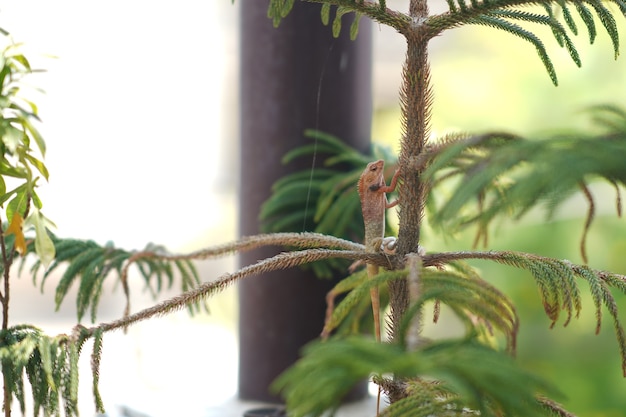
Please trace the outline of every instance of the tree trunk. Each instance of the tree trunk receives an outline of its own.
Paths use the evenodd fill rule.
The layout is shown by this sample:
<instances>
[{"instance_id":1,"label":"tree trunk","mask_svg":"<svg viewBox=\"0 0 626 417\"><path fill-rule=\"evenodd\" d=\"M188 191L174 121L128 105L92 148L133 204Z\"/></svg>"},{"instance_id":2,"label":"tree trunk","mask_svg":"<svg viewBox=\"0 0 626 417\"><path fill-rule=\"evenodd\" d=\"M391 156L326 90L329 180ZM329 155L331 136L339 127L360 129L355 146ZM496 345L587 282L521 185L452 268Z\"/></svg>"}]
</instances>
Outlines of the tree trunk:
<instances>
[{"instance_id":1,"label":"tree trunk","mask_svg":"<svg viewBox=\"0 0 626 417\"><path fill-rule=\"evenodd\" d=\"M293 10L276 30L267 16L268 1L248 0L241 3L241 52L240 59L241 139L240 232L242 236L259 233L258 216L260 206L269 196L272 184L287 173L311 168L311 160L282 166L280 159L287 151L311 141L303 137L303 130L310 128L328 132L341 138L356 148L367 151L370 145L372 101L371 96L371 24L363 18L357 40L350 41L348 31L352 16L344 16L344 32L337 40L332 37L331 28L321 25L320 5L296 2ZM275 402L279 399L268 391L269 384L298 358L300 347L318 337L323 327L326 294L336 281L320 281L309 271L293 269L249 278L239 284L239 321L240 343L239 396L243 399ZM245 265L276 254L279 249L265 248L240 255L240 264ZM360 398L365 392L363 385L356 396Z\"/></svg>"}]
</instances>

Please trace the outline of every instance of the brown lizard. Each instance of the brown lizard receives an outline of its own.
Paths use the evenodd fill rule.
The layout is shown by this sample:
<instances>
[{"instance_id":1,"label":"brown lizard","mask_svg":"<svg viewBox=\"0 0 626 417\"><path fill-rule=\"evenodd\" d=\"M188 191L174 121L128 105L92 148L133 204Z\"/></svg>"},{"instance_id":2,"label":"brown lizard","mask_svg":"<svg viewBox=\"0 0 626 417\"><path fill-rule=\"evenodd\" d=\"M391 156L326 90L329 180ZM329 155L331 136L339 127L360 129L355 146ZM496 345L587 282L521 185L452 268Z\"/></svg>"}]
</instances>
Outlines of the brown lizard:
<instances>
[{"instance_id":1,"label":"brown lizard","mask_svg":"<svg viewBox=\"0 0 626 417\"><path fill-rule=\"evenodd\" d=\"M384 174L384 160L379 160L369 163L361 175L358 184L358 191L360 198L365 230L365 251L376 253L382 250L388 252L394 251L395 245L395 239L384 238L386 210L398 204L398 199L391 203L387 201L386 193L395 191L400 171L396 170L389 186L386 185ZM378 286L373 286L370 290L376 341L381 342L380 313L380 299ZM366 267L369 280L379 273L379 266L367 262ZM381 387L379 386L378 391L376 416L379 416L380 405ZM355 265L350 268L354 269Z\"/></svg>"},{"instance_id":2,"label":"brown lizard","mask_svg":"<svg viewBox=\"0 0 626 417\"><path fill-rule=\"evenodd\" d=\"M385 224L385 209L393 207L399 202L388 203L385 193L394 191L399 177L399 171L395 172L391 184L386 186L384 178L384 160L380 160L369 163L361 175L358 182L358 192L360 197L364 221L365 239L365 251L376 253L381 251L392 254L395 250L396 239L392 237L384 238ZM376 341L381 341L380 320L380 305L378 287L373 287L370 292L374 319ZM333 329L330 325L334 307L334 302L338 292L331 290L326 296L327 306L325 324L321 336L323 340L327 339ZM371 280L378 272L378 266L373 264L367 264L367 274ZM356 261L349 268L351 273L366 262Z\"/></svg>"},{"instance_id":3,"label":"brown lizard","mask_svg":"<svg viewBox=\"0 0 626 417\"><path fill-rule=\"evenodd\" d=\"M382 249L386 251L393 251L395 244L395 239L390 240L384 239L385 225L385 210L398 205L398 199L390 204L386 197L386 193L395 191L400 171L396 170L389 186L386 185L384 174L384 160L378 160L367 165L358 182L358 191L360 198L365 230L365 252L379 253ZM374 321L375 335L377 341L381 341L380 316L380 303L378 286L374 286L370 291ZM367 275L371 279L378 274L379 266L367 263Z\"/></svg>"},{"instance_id":4,"label":"brown lizard","mask_svg":"<svg viewBox=\"0 0 626 417\"><path fill-rule=\"evenodd\" d=\"M399 177L399 170L396 170L389 186L387 186L384 177L384 160L380 160L369 163L361 175L358 182L358 191L360 198L364 222L365 238L365 251L375 253L382 251L386 253L394 253L396 241L393 237L385 238L385 210L398 204L397 200L389 204L385 194L394 191ZM380 315L380 303L378 286L374 286L370 291L374 323L376 341L381 342ZM337 294L334 290L327 293L327 308L325 324L321 336L324 340L329 336L331 329L329 325L334 308L334 300ZM374 264L366 264L368 277L371 279L378 274L379 267ZM351 273L364 262L358 261L349 266ZM377 402L377 417L379 414L381 389L379 386Z\"/></svg>"}]
</instances>

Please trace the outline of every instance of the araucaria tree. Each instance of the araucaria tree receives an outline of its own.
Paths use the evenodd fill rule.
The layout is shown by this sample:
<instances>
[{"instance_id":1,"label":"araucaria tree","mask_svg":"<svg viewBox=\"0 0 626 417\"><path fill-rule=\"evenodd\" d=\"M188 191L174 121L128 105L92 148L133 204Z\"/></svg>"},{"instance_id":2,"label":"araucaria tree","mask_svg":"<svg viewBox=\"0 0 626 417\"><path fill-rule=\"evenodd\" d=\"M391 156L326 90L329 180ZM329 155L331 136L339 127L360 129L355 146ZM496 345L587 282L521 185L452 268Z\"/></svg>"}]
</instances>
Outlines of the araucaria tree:
<instances>
[{"instance_id":1,"label":"araucaria tree","mask_svg":"<svg viewBox=\"0 0 626 417\"><path fill-rule=\"evenodd\" d=\"M280 179L261 214L269 233L184 255L170 255L158 246L136 252L48 235L36 192L36 172L47 178L46 166L33 155L32 143L42 155L46 147L32 124L37 107L16 97L18 79L31 70L25 57L10 47L4 52L0 74L2 116L0 176L21 178L22 183L10 191L0 181L0 203L6 203L4 233L0 233L1 266L4 286L0 293L4 321L0 336L5 415L10 415L13 397L25 411L25 377L30 381L35 413L60 414L61 401L66 415L77 415L78 358L85 340L95 338L92 359L96 408L104 408L98 390L99 363L104 333L202 302L236 281L268 271L312 264L318 274L343 265L337 259L360 261L376 267L350 274L328 295L329 309L323 332L327 339L308 345L302 359L275 381L274 388L285 396L290 416L318 416L339 406L342 397L355 383L371 376L386 393L390 404L382 413L391 416L434 416L478 415L491 416L572 415L551 398L556 391L551 384L521 368L514 359L519 322L515 306L507 296L465 262L477 258L524 270L533 278L550 323L577 318L582 310L582 290L589 288L598 333L605 310L610 314L622 362L622 372L626 377L626 338L613 293L626 293L626 276L535 254L505 251L422 252L420 238L424 219L446 235L471 226L476 228L476 244L485 243L492 219L520 216L543 203L549 213L577 191L589 202L580 251L586 264L585 235L593 220L595 204L588 183L599 178L615 186L618 214L621 210L621 189L626 183L626 112L610 106L593 109L601 133L560 136L545 140L533 140L505 133L456 134L429 141L429 127L432 93L429 81L428 43L436 36L463 25L483 25L523 38L535 48L553 83L557 84L556 71L540 37L531 28L546 26L578 66L581 61L570 35L586 29L592 43L600 27L610 35L616 57L620 46L615 18L626 13L626 2L591 0L448 0L449 11L430 15L426 0L410 0L408 13L387 9L385 1L311 0L321 4L321 19L337 36L348 14L353 16L349 33L357 37L359 19L364 16L391 27L406 38L407 50L400 96L403 130L397 162L383 149L375 148L372 155L361 155L325 132L306 131L329 156L324 169ZM67 267L55 291L58 304L77 281L79 321L89 309L94 322L103 281L110 276L120 280L127 296L128 269L135 264L149 287L158 292L165 278L170 286L180 276L182 295L135 313L128 308L120 320L91 327L77 325L70 334L49 338L33 325L9 325L9 272L17 258L36 252L39 257L31 271L34 277L44 265L42 281L61 264ZM367 164L379 158L398 170L399 229L396 241L385 239L367 247L342 237L364 234L355 182ZM190 260L216 257L266 245L282 245L290 250L201 284ZM436 319L445 305L465 324L466 334L459 339L429 340L422 336L421 317L425 306L432 306ZM389 297L388 340L380 342L359 332L360 323L369 315L370 291L378 286ZM295 0L270 0L269 15L277 26L290 11ZM316 224L315 232L297 233L303 222L306 215ZM22 224L27 218L34 227L34 240L23 235ZM317 198L316 211L303 207L309 193ZM304 156L311 148L295 149L286 159ZM368 187L371 192L392 190L377 182ZM495 334L503 342L501 347L486 341ZM334 307L335 296L344 293L345 297ZM383 178L391 178L392 168Z\"/></svg>"}]
</instances>

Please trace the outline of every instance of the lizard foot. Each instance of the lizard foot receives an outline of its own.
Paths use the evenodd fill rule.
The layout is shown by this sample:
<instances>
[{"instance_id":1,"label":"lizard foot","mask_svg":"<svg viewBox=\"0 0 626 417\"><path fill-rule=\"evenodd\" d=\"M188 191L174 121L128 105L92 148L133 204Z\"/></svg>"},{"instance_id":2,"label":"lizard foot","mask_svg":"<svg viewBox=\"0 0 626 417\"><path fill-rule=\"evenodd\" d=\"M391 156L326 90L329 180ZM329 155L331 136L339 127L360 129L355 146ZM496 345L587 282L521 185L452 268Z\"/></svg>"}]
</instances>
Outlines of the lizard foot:
<instances>
[{"instance_id":1,"label":"lizard foot","mask_svg":"<svg viewBox=\"0 0 626 417\"><path fill-rule=\"evenodd\" d=\"M395 254L397 246L397 237L384 237L380 245L380 249L383 253L391 255ZM426 249L422 246L418 244L417 254L422 257L426 255Z\"/></svg>"},{"instance_id":2,"label":"lizard foot","mask_svg":"<svg viewBox=\"0 0 626 417\"><path fill-rule=\"evenodd\" d=\"M391 255L391 254L395 254L397 245L397 241L396 237L384 237L381 242L380 249L383 253Z\"/></svg>"}]
</instances>

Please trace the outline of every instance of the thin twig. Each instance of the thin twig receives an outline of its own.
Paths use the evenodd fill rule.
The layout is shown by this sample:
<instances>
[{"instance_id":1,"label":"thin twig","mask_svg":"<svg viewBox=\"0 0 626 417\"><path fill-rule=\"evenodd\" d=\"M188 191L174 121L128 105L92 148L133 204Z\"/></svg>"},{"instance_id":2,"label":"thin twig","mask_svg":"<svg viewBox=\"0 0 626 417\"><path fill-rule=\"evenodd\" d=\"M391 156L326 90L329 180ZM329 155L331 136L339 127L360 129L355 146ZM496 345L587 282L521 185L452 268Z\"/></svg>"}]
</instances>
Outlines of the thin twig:
<instances>
[{"instance_id":1,"label":"thin twig","mask_svg":"<svg viewBox=\"0 0 626 417\"><path fill-rule=\"evenodd\" d=\"M588 260L586 246L587 235L595 215L595 205L594 201L593 196L591 192L585 183L582 180L579 184L583 194L588 203L588 209L583 230L583 234L581 238L580 245L580 251L582 259L584 264L588 264Z\"/></svg>"}]
</instances>

